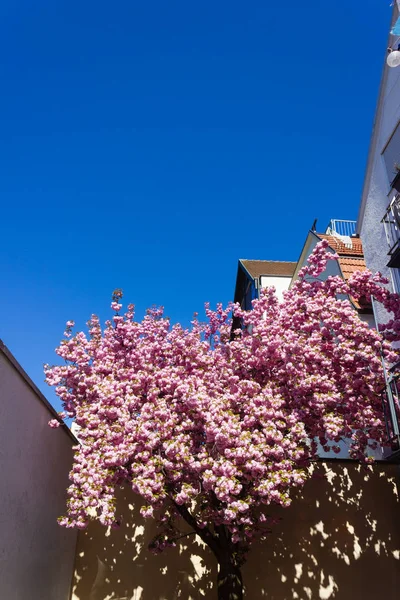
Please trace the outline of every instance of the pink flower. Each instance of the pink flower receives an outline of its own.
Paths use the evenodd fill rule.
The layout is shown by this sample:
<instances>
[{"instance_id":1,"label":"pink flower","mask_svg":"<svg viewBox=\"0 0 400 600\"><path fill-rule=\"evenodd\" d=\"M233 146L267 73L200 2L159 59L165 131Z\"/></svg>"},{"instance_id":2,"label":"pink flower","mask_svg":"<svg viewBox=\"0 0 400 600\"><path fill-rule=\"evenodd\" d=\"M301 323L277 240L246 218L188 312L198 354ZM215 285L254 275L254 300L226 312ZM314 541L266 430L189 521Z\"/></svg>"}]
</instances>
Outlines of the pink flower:
<instances>
[{"instance_id":1,"label":"pink flower","mask_svg":"<svg viewBox=\"0 0 400 600\"><path fill-rule=\"evenodd\" d=\"M267 289L253 302L251 312L236 306L206 308L206 323L194 319L189 329L170 324L162 309L149 309L142 321L134 321L133 305L121 315L120 290L116 290L111 308L117 314L102 327L97 317L91 316L87 332L70 333L73 322L67 322L67 335L56 352L65 364L45 369L47 382L54 387L65 408L61 418L74 418L80 428L68 496L67 516L61 520L62 526L84 528L92 518L109 527L116 523L116 490L123 485L143 497L142 516L156 519L161 532L152 543L154 553L175 544L179 536L178 517L190 513L203 536L224 525L234 543L247 547L257 535L264 536L269 504L290 505L293 490L307 481L309 461L317 456L318 444L338 452L341 439L350 439L351 455L367 462L366 449L373 443L382 443L385 433L380 394L384 384L380 353L389 365L400 358L399 352L390 342L400 340L400 298L387 290L382 277L365 271L354 274L347 283L338 277L318 280L329 260L336 260L324 241L317 245L306 266L280 303L272 289ZM372 296L386 308L391 318L377 332L361 321L349 301L340 297L368 298ZM243 328L230 340L232 313L242 321ZM59 427L59 420L52 419L50 426Z\"/></svg>"}]
</instances>

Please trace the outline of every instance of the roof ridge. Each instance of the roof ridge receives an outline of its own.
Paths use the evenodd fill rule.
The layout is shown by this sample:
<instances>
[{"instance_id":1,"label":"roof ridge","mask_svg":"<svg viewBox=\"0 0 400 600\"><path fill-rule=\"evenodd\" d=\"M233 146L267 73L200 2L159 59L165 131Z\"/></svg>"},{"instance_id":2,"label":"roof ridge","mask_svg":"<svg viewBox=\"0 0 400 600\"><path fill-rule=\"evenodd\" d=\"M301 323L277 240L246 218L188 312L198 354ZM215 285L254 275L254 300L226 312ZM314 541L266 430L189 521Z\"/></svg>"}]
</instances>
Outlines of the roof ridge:
<instances>
[{"instance_id":1,"label":"roof ridge","mask_svg":"<svg viewBox=\"0 0 400 600\"><path fill-rule=\"evenodd\" d=\"M247 259L241 258L238 260L242 261L261 262L267 262L282 263L293 264L297 264L297 261L283 261L279 260L263 259Z\"/></svg>"}]
</instances>

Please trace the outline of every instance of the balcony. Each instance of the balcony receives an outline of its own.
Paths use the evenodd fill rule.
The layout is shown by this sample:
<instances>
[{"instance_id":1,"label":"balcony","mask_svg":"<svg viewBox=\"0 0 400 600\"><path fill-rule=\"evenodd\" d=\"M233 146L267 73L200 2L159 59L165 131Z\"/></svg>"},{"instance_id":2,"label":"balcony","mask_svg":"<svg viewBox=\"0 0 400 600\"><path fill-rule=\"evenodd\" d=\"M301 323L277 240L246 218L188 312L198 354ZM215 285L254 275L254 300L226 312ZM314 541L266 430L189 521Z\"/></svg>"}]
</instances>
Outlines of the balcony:
<instances>
[{"instance_id":1,"label":"balcony","mask_svg":"<svg viewBox=\"0 0 400 600\"><path fill-rule=\"evenodd\" d=\"M389 261L386 265L391 268L400 268L400 194L396 194L392 200L381 222L383 223L387 241L389 248L388 257L389 255Z\"/></svg>"},{"instance_id":2,"label":"balcony","mask_svg":"<svg viewBox=\"0 0 400 600\"><path fill-rule=\"evenodd\" d=\"M333 235L348 237L353 237L356 232L356 221L346 220L332 219L326 231L326 234Z\"/></svg>"}]
</instances>

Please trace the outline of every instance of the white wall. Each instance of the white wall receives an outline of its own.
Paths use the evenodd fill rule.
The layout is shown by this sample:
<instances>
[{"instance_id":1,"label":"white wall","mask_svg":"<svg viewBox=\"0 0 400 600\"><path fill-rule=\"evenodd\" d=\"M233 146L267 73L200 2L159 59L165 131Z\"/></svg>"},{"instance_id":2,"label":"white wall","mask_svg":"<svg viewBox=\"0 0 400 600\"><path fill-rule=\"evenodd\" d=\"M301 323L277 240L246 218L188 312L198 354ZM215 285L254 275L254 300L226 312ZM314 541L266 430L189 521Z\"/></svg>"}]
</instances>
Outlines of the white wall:
<instances>
[{"instance_id":1,"label":"white wall","mask_svg":"<svg viewBox=\"0 0 400 600\"><path fill-rule=\"evenodd\" d=\"M387 67L385 59L380 92L371 142L357 227L361 237L367 266L373 271L380 271L393 282L393 271L386 266L389 259L387 254L389 249L386 238L383 225L381 221L392 198L385 166L381 153L400 119L400 67L394 68ZM378 309L378 321L383 322L388 318L383 310ZM388 44L394 44L396 36L389 36ZM393 15L393 21L397 17L398 13L395 7Z\"/></svg>"},{"instance_id":2,"label":"white wall","mask_svg":"<svg viewBox=\"0 0 400 600\"><path fill-rule=\"evenodd\" d=\"M271 286L275 287L277 298L282 302L283 296L283 292L288 290L291 281L291 277L275 276L261 276L261 288L271 287Z\"/></svg>"},{"instance_id":3,"label":"white wall","mask_svg":"<svg viewBox=\"0 0 400 600\"><path fill-rule=\"evenodd\" d=\"M321 240L317 235L310 231L309 233L304 246L300 257L293 277L294 282L297 278L299 271L306 265L308 258L315 248L316 246ZM329 260L326 268L325 272L321 274L320 279L323 280L327 279L330 276L341 276L340 268L336 260ZM328 252L334 253L334 249L328 248Z\"/></svg>"},{"instance_id":4,"label":"white wall","mask_svg":"<svg viewBox=\"0 0 400 600\"><path fill-rule=\"evenodd\" d=\"M46 400L35 387L9 352L0 342L0 558L0 599L5 600L67 600L70 596L70 591L77 535L75 531L62 528L57 524L57 517L65 512L66 490L68 483L68 474L71 467L73 438L64 428L52 429L47 424L54 415Z\"/></svg>"}]
</instances>

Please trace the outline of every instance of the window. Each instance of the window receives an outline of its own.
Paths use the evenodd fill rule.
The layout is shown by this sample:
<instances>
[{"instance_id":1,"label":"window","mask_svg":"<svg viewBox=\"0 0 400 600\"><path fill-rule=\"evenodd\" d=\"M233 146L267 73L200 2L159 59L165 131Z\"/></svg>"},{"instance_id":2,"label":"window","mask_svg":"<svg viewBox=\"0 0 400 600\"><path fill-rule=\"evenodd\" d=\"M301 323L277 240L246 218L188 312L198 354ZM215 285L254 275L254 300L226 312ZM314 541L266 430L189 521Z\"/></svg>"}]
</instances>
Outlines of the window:
<instances>
[{"instance_id":1,"label":"window","mask_svg":"<svg viewBox=\"0 0 400 600\"><path fill-rule=\"evenodd\" d=\"M382 152L382 156L385 164L387 174L391 187L393 187L394 181L400 173L400 122L396 127L393 133Z\"/></svg>"}]
</instances>

